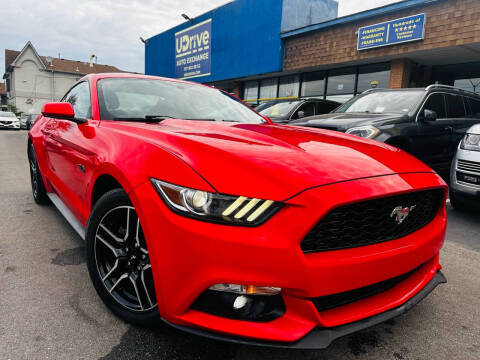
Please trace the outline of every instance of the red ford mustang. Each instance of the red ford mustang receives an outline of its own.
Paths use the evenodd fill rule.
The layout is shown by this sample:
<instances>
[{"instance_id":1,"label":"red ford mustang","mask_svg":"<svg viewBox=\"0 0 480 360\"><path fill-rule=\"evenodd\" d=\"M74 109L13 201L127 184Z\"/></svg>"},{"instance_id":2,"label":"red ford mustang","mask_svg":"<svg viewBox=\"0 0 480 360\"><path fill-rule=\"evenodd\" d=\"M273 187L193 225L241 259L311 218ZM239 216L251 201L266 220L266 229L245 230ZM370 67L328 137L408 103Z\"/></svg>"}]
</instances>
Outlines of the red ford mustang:
<instances>
[{"instance_id":1,"label":"red ford mustang","mask_svg":"<svg viewBox=\"0 0 480 360\"><path fill-rule=\"evenodd\" d=\"M226 93L209 87L183 81L128 74L87 75L71 88L61 102L47 104L29 134L28 147L33 195L39 204L52 202L86 242L88 268L94 287L107 306L122 319L139 324L153 324L161 320L186 331L225 340L261 345L300 348L325 348L336 338L381 322L404 313L445 280L440 270L439 252L444 240L446 224L446 185L431 169L406 153L388 145L331 131L276 125Z\"/></svg>"}]
</instances>

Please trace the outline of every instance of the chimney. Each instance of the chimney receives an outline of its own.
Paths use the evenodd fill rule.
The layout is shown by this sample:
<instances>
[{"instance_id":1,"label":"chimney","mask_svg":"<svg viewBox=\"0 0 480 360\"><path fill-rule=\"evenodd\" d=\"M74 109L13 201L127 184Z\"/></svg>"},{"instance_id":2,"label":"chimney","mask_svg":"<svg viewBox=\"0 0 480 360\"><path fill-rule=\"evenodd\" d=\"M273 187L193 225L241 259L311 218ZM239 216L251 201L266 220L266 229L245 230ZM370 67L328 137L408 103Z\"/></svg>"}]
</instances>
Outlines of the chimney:
<instances>
[{"instance_id":1,"label":"chimney","mask_svg":"<svg viewBox=\"0 0 480 360\"><path fill-rule=\"evenodd\" d=\"M90 62L89 66L92 67L93 67L93 59L96 58L96 55L92 54L90 57Z\"/></svg>"}]
</instances>

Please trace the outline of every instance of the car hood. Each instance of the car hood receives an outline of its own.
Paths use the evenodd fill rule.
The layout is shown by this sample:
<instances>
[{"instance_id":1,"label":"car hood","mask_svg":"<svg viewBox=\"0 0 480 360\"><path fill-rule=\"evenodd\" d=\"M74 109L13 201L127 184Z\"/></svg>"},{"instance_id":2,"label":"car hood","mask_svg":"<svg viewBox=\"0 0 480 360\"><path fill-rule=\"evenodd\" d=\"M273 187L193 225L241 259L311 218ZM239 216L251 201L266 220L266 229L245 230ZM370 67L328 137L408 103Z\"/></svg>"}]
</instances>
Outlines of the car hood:
<instances>
[{"instance_id":1,"label":"car hood","mask_svg":"<svg viewBox=\"0 0 480 360\"><path fill-rule=\"evenodd\" d=\"M10 117L1 117L0 115L0 121L9 121L13 122L20 121L16 118Z\"/></svg>"},{"instance_id":2,"label":"car hood","mask_svg":"<svg viewBox=\"0 0 480 360\"><path fill-rule=\"evenodd\" d=\"M471 134L475 134L480 135L480 124L475 124L477 125L474 125L467 130L467 133Z\"/></svg>"},{"instance_id":3,"label":"car hood","mask_svg":"<svg viewBox=\"0 0 480 360\"><path fill-rule=\"evenodd\" d=\"M408 154L386 144L332 131L302 128L293 126L268 124L243 124L167 119L158 124L132 123L119 123L111 125L149 141L181 158L214 187L220 193L239 195L276 200L284 200L308 188L355 179L407 172L432 172L428 167ZM159 164L159 174L147 174L161 178L161 164Z\"/></svg>"},{"instance_id":4,"label":"car hood","mask_svg":"<svg viewBox=\"0 0 480 360\"><path fill-rule=\"evenodd\" d=\"M406 118L406 115L394 114L380 114L358 113L328 113L330 114L319 115L305 118L289 123L292 125L313 127L344 131L352 127L367 125L374 125L379 123L388 124L399 122Z\"/></svg>"}]
</instances>

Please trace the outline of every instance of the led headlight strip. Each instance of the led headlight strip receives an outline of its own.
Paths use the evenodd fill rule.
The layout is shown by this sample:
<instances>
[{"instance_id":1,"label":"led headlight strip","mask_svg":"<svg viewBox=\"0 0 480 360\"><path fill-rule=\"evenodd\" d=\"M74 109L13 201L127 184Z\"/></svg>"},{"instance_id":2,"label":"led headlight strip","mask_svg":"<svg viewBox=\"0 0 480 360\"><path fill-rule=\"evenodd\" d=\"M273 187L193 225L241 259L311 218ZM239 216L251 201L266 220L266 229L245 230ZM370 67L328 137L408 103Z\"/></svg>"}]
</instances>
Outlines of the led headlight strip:
<instances>
[{"instance_id":1,"label":"led headlight strip","mask_svg":"<svg viewBox=\"0 0 480 360\"><path fill-rule=\"evenodd\" d=\"M173 211L183 215L203 220L216 222L249 226L255 226L261 224L269 218L280 208L282 204L271 200L267 200L242 196L233 196L203 191L180 186L168 183L155 179L150 180L159 194L165 202Z\"/></svg>"}]
</instances>

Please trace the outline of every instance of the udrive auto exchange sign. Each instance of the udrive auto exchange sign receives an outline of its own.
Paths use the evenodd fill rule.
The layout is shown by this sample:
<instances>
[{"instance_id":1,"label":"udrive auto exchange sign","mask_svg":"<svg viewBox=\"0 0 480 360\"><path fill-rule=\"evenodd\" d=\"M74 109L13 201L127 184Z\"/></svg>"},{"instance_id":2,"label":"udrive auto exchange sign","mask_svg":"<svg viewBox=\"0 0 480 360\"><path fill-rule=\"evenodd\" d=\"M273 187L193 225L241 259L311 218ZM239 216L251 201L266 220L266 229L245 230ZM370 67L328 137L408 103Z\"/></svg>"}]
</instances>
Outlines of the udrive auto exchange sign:
<instances>
[{"instance_id":1,"label":"udrive auto exchange sign","mask_svg":"<svg viewBox=\"0 0 480 360\"><path fill-rule=\"evenodd\" d=\"M211 67L211 18L200 23L175 33L175 52L176 78L186 79L210 75Z\"/></svg>"}]
</instances>

